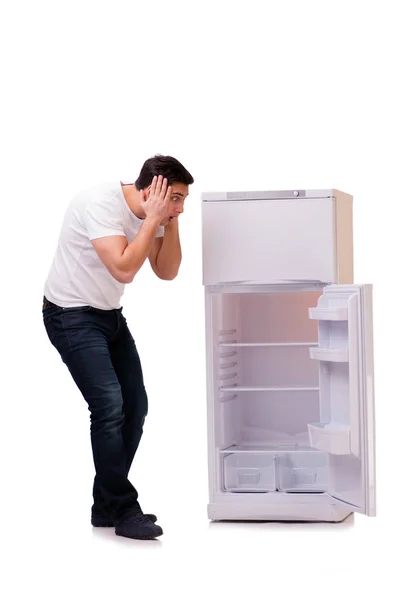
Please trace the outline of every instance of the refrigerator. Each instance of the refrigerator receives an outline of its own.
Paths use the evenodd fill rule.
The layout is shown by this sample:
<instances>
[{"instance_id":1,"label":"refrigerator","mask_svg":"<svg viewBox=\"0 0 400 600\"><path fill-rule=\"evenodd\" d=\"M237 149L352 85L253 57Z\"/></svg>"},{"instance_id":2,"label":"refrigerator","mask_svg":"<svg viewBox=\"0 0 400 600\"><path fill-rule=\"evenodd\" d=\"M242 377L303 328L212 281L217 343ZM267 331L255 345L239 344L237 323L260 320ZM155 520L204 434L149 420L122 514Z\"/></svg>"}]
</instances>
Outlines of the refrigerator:
<instances>
[{"instance_id":1,"label":"refrigerator","mask_svg":"<svg viewBox=\"0 0 400 600\"><path fill-rule=\"evenodd\" d=\"M341 521L354 512L372 516L376 515L375 470L373 325L372 285L353 282L353 197L338 189L239 192L203 192L201 196L202 237L202 271L205 296L205 339L207 407L208 479L209 494L208 515L210 520Z\"/></svg>"}]
</instances>

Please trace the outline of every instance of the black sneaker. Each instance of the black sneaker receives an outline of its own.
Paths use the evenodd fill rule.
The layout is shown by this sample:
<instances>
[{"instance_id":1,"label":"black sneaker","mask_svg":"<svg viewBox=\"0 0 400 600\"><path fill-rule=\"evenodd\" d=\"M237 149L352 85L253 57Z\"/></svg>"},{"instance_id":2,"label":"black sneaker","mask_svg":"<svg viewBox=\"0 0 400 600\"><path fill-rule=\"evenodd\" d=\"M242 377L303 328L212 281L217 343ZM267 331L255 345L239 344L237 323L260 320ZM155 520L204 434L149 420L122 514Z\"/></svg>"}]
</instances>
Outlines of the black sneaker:
<instances>
[{"instance_id":1,"label":"black sneaker","mask_svg":"<svg viewBox=\"0 0 400 600\"><path fill-rule=\"evenodd\" d=\"M93 527L115 527L115 520L105 512L96 512L92 511L91 518L91 523ZM158 520L155 514L144 514L149 519L154 523Z\"/></svg>"},{"instance_id":2,"label":"black sneaker","mask_svg":"<svg viewBox=\"0 0 400 600\"><path fill-rule=\"evenodd\" d=\"M162 528L154 523L147 515L140 511L126 515L115 521L115 531L116 535L122 536L135 539L144 539L142 540L152 539L163 534Z\"/></svg>"}]
</instances>

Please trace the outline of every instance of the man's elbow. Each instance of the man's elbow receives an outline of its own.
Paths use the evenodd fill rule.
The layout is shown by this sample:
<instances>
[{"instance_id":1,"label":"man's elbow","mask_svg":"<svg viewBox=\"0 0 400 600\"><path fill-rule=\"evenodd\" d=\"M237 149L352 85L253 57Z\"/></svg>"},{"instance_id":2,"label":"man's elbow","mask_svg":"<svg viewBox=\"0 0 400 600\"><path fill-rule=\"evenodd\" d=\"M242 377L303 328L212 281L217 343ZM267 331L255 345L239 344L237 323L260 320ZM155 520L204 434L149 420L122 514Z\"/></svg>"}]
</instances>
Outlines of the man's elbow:
<instances>
[{"instance_id":1,"label":"man's elbow","mask_svg":"<svg viewBox=\"0 0 400 600\"><path fill-rule=\"evenodd\" d=\"M132 282L135 276L135 273L131 273L123 272L119 271L119 272L113 274L113 276L118 282L123 284L127 284Z\"/></svg>"},{"instance_id":2,"label":"man's elbow","mask_svg":"<svg viewBox=\"0 0 400 600\"><path fill-rule=\"evenodd\" d=\"M178 275L178 271L177 271L173 273L158 273L158 277L163 280L170 281L174 280L177 276Z\"/></svg>"},{"instance_id":3,"label":"man's elbow","mask_svg":"<svg viewBox=\"0 0 400 600\"><path fill-rule=\"evenodd\" d=\"M171 280L175 279L176 275L174 276L163 276L159 275L159 278L162 280L169 281L173 281Z\"/></svg>"}]
</instances>

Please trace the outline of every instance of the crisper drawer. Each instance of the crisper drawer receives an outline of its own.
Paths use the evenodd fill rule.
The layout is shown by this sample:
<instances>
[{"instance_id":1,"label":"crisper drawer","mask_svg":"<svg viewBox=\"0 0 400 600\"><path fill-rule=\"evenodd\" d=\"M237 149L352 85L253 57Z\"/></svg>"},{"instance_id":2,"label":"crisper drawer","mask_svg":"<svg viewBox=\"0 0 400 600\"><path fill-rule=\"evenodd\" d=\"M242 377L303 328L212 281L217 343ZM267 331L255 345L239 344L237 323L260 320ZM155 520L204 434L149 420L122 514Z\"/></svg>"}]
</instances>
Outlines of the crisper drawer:
<instances>
[{"instance_id":1,"label":"crisper drawer","mask_svg":"<svg viewBox=\"0 0 400 600\"><path fill-rule=\"evenodd\" d=\"M283 280L336 282L338 274L337 261L337 252L335 198L300 198L295 199L263 200L202 201L203 253L203 285L215 285L223 283L278 283Z\"/></svg>"},{"instance_id":2,"label":"crisper drawer","mask_svg":"<svg viewBox=\"0 0 400 600\"><path fill-rule=\"evenodd\" d=\"M223 457L223 468L224 490L234 492L259 492L276 491L274 454L238 454L229 454Z\"/></svg>"},{"instance_id":3,"label":"crisper drawer","mask_svg":"<svg viewBox=\"0 0 400 600\"><path fill-rule=\"evenodd\" d=\"M328 488L329 460L328 456L325 452L311 451L297 451L289 452L273 451L265 453L234 453L224 455L222 459L223 465L222 473L223 477L223 490L230 492L269 492L273 491L290 492L326 492Z\"/></svg>"},{"instance_id":4,"label":"crisper drawer","mask_svg":"<svg viewBox=\"0 0 400 600\"><path fill-rule=\"evenodd\" d=\"M328 455L323 452L295 452L284 454L278 457L277 463L278 481L278 488L280 491L293 492L323 492L328 490Z\"/></svg>"}]
</instances>

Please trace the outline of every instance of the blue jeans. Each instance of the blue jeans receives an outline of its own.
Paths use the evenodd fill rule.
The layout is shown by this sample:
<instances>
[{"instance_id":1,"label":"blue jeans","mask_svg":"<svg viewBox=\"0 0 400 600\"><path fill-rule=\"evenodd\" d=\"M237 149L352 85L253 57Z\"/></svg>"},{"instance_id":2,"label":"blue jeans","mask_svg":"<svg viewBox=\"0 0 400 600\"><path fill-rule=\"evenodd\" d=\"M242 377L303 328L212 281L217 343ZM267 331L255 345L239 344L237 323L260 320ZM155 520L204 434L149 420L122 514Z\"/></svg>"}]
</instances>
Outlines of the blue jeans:
<instances>
[{"instance_id":1,"label":"blue jeans","mask_svg":"<svg viewBox=\"0 0 400 600\"><path fill-rule=\"evenodd\" d=\"M95 471L92 512L100 514L107 513L117 518L138 507L138 493L128 479L128 474L142 435L144 422L148 409L148 401L143 379L141 364L134 340L129 330L121 309L102 310L87 306L72 308L62 308L43 298L43 320L49 339L58 351L87 403L90 414L90 432Z\"/></svg>"}]
</instances>

